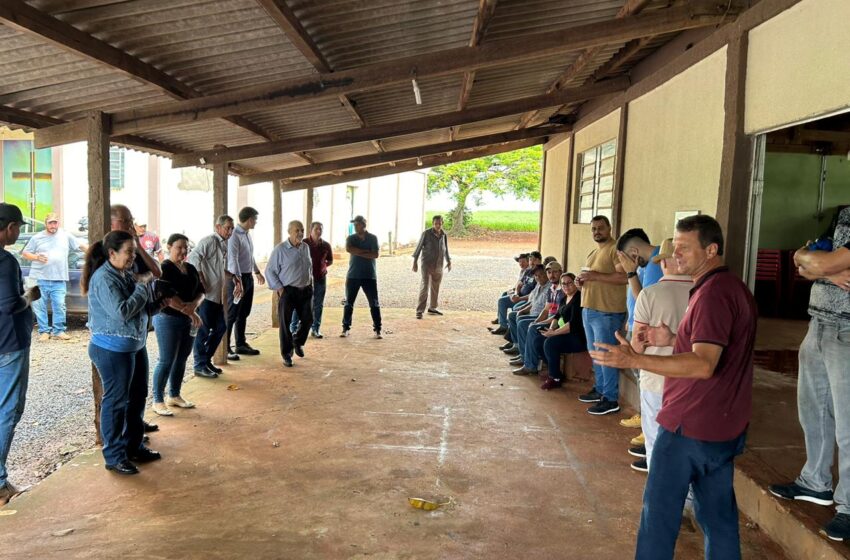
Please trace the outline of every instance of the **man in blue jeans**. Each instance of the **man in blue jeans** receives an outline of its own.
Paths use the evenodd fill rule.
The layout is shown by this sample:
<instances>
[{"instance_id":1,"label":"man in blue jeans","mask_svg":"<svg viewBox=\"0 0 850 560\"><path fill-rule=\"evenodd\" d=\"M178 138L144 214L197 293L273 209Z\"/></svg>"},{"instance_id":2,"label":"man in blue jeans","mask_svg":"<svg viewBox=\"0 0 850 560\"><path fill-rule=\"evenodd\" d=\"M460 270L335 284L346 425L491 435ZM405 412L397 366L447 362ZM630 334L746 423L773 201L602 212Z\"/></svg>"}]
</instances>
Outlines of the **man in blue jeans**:
<instances>
[{"instance_id":1,"label":"man in blue jeans","mask_svg":"<svg viewBox=\"0 0 850 560\"><path fill-rule=\"evenodd\" d=\"M304 240L310 250L313 271L312 322L310 331L313 338L320 339L325 338L320 330L323 313L324 301L326 293L328 267L333 264L333 250L329 243L322 238L323 226L321 222L316 221L311 224L310 234ZM293 315L290 328L291 332L296 332L298 328L300 319L297 310Z\"/></svg>"},{"instance_id":2,"label":"man in blue jeans","mask_svg":"<svg viewBox=\"0 0 850 560\"><path fill-rule=\"evenodd\" d=\"M815 281L810 294L809 313L812 317L807 334L799 350L798 414L805 438L807 460L795 482L770 486L770 492L780 498L805 501L825 506L836 505L836 515L823 529L828 538L838 541L850 539L850 407L850 303L850 235L850 207L840 212L834 234L831 251L802 248L795 253L794 260L801 275ZM836 443L838 448L838 483L833 493L832 470Z\"/></svg>"},{"instance_id":3,"label":"man in blue jeans","mask_svg":"<svg viewBox=\"0 0 850 560\"><path fill-rule=\"evenodd\" d=\"M626 275L620 267L616 243L612 238L610 221L606 216L600 215L591 219L591 231L597 246L588 256L585 266L575 280L582 293L581 302L583 309L583 324L589 350L594 350L596 343L616 344L615 334L623 328L626 318ZM586 411L593 415L605 415L619 411L619 369L594 363L595 387L588 393L580 396L579 401L587 403L596 403Z\"/></svg>"},{"instance_id":4,"label":"man in blue jeans","mask_svg":"<svg viewBox=\"0 0 850 560\"><path fill-rule=\"evenodd\" d=\"M0 507L22 492L7 481L6 463L15 429L24 411L29 371L29 359L33 318L30 305L41 296L37 285L25 292L20 268L16 259L4 248L17 242L23 220L22 212L15 206L0 202Z\"/></svg>"},{"instance_id":5,"label":"man in blue jeans","mask_svg":"<svg viewBox=\"0 0 850 560\"><path fill-rule=\"evenodd\" d=\"M751 420L753 372L753 353L758 312L753 297L746 285L722 264L724 241L720 225L710 216L698 215L679 220L676 229L673 254L680 271L694 279L687 310L674 335L664 323L646 328L647 344L657 347L674 346L673 356L638 354L621 334L616 334L620 345L597 343L599 350L590 352L595 363L618 368L638 368L665 376L662 407L657 416L659 428L644 494L636 554L638 560L672 560L689 486L693 488L696 519L703 529L706 560L736 560L741 558L737 507L733 484L734 458L743 452L747 426Z\"/></svg>"},{"instance_id":6,"label":"man in blue jeans","mask_svg":"<svg viewBox=\"0 0 850 560\"><path fill-rule=\"evenodd\" d=\"M48 342L51 336L61 340L70 340L71 338L66 332L66 284L69 280L69 268L68 261L70 252L87 251L87 245L79 242L76 237L67 233L59 228L59 216L55 213L49 213L45 218L45 230L32 236L21 252L23 258L32 262L29 277L37 282L42 296L33 306L38 326L39 342ZM48 305L52 308L53 318L52 332L48 312Z\"/></svg>"},{"instance_id":7,"label":"man in blue jeans","mask_svg":"<svg viewBox=\"0 0 850 560\"><path fill-rule=\"evenodd\" d=\"M379 257L380 249L377 237L366 230L366 219L362 216L358 215L350 222L354 224L355 232L346 239L346 250L350 256L345 289L346 297L343 316L341 337L349 337L353 315L353 308L358 292L362 289L368 301L376 340L382 338L382 320L380 306L378 298L376 261Z\"/></svg>"}]
</instances>

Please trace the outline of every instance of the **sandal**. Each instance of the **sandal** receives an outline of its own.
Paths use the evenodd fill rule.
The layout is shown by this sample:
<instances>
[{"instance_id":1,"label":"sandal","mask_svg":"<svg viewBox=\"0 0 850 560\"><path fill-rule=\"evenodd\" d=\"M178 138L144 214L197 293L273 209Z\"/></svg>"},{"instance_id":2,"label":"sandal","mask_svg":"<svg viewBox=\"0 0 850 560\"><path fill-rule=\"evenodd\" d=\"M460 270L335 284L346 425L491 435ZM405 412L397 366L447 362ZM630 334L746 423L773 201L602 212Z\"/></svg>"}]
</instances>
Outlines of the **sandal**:
<instances>
[{"instance_id":1,"label":"sandal","mask_svg":"<svg viewBox=\"0 0 850 560\"><path fill-rule=\"evenodd\" d=\"M179 408L189 409L195 407L195 404L189 401L184 400L182 397L178 396L176 397L169 397L167 400L167 404L171 406L175 406Z\"/></svg>"}]
</instances>

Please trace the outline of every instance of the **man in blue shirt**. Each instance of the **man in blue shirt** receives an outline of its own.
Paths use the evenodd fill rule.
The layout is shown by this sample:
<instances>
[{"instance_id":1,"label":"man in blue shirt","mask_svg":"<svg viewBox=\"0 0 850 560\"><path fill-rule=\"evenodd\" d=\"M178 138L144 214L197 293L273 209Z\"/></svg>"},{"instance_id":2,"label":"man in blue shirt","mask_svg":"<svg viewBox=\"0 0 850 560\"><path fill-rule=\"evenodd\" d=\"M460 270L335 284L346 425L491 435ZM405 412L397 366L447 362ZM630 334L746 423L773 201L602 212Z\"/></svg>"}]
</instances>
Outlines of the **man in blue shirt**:
<instances>
[{"instance_id":1,"label":"man in blue shirt","mask_svg":"<svg viewBox=\"0 0 850 560\"><path fill-rule=\"evenodd\" d=\"M250 314L253 302L255 277L258 285L264 285L265 279L257 265L253 253L253 243L249 233L256 225L259 212L251 207L244 207L239 211L237 224L227 246L227 271L231 280L227 284L227 322L228 360L239 360L241 355L259 355L259 351L251 347L247 342L245 333L247 324L247 318ZM235 332L235 347L231 347L234 330Z\"/></svg>"},{"instance_id":2,"label":"man in blue shirt","mask_svg":"<svg viewBox=\"0 0 850 560\"><path fill-rule=\"evenodd\" d=\"M351 328L354 303L361 287L368 301L373 322L373 327L376 339L381 339L382 319L378 298L376 262L380 249L377 237L366 230L366 219L362 216L358 215L350 222L354 224L355 233L349 236L346 241L346 251L350 254L349 267L346 279L346 296L341 337L349 337Z\"/></svg>"},{"instance_id":3,"label":"man in blue shirt","mask_svg":"<svg viewBox=\"0 0 850 560\"><path fill-rule=\"evenodd\" d=\"M0 507L22 492L7 481L6 463L15 429L24 411L29 369L29 359L33 318L30 305L40 297L39 287L35 286L25 292L20 268L16 259L4 248L17 242L24 216L18 207L5 203L0 203Z\"/></svg>"}]
</instances>

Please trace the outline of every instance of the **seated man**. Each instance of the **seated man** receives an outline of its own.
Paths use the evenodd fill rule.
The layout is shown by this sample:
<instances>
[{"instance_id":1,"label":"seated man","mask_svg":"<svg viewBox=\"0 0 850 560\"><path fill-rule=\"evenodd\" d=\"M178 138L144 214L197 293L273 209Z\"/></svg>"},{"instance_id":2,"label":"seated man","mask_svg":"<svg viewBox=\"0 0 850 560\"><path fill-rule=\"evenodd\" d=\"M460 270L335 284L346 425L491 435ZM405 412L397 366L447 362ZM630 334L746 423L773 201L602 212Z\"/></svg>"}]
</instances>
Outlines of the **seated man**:
<instances>
[{"instance_id":1,"label":"seated man","mask_svg":"<svg viewBox=\"0 0 850 560\"><path fill-rule=\"evenodd\" d=\"M501 350L510 355L516 355L521 354L522 347L519 340L524 341L525 332L520 340L520 329L527 329L529 324L543 312L546 306L550 289L550 285L547 272L542 264L538 264L533 271L537 285L529 296L529 301L514 312L509 313L509 331L511 336L512 346L503 346Z\"/></svg>"},{"instance_id":2,"label":"seated man","mask_svg":"<svg viewBox=\"0 0 850 560\"><path fill-rule=\"evenodd\" d=\"M537 372L537 368L541 354L536 353L535 340L541 337L540 330L550 324L553 317L557 314L558 308L564 296L564 292L559 287L559 280L563 271L561 265L556 261L552 261L545 267L550 288L547 294L546 305L536 317L529 319L523 318L521 322L527 326L518 332L519 338L518 343L521 353L512 360L510 365L523 366L513 372L518 375L523 375Z\"/></svg>"},{"instance_id":3,"label":"seated man","mask_svg":"<svg viewBox=\"0 0 850 560\"><path fill-rule=\"evenodd\" d=\"M512 309L523 306L528 300L529 295L536 285L532 271L535 267L541 263L542 256L537 250L526 254L522 254L515 258L519 263L521 267L526 263L514 289L506 292L500 298L498 304L498 316L497 321L499 325L497 329L491 329L492 334L497 335L503 335L507 338L509 333L507 317L508 312Z\"/></svg>"}]
</instances>

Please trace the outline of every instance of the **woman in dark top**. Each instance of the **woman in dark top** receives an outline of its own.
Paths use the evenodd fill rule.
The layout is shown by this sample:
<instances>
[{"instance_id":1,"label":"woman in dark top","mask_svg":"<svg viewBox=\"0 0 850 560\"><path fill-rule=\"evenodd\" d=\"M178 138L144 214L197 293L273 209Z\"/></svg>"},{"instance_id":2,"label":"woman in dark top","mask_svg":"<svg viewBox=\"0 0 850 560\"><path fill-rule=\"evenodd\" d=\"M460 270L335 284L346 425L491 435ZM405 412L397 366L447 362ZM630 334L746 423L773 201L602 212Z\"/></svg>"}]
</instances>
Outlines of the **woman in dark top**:
<instances>
[{"instance_id":1,"label":"woman in dark top","mask_svg":"<svg viewBox=\"0 0 850 560\"><path fill-rule=\"evenodd\" d=\"M539 349L540 354L545 355L548 369L548 379L542 384L541 389L548 390L559 387L563 382L563 376L560 365L560 358L561 354L582 352L586 350L586 340L582 321L581 294L575 284L575 275L571 273L563 273L560 279L560 286L565 295L564 300L560 306L548 329L543 331L538 343L543 347Z\"/></svg>"},{"instance_id":2,"label":"woman in dark top","mask_svg":"<svg viewBox=\"0 0 850 560\"><path fill-rule=\"evenodd\" d=\"M188 238L181 234L172 234L167 241L168 257L162 264L162 279L172 284L177 293L171 304L152 319L159 347L159 360L154 373L153 382L153 411L162 416L172 416L173 412L169 410L168 405L183 408L193 408L194 404L183 399L180 394L188 356L192 350L195 331L201 324L201 320L196 311L202 300L204 291L197 269L186 261L188 250ZM164 392L167 381L169 385L169 399L164 402Z\"/></svg>"}]
</instances>

